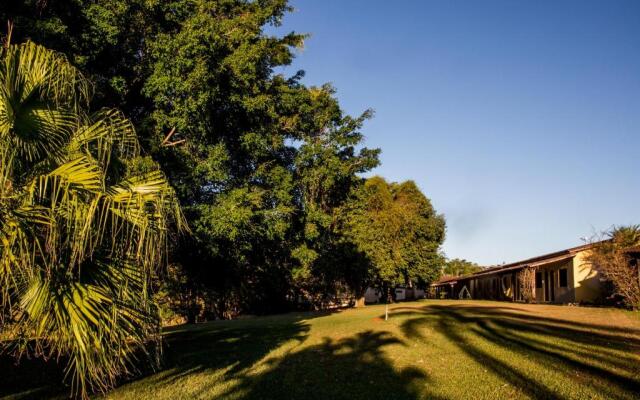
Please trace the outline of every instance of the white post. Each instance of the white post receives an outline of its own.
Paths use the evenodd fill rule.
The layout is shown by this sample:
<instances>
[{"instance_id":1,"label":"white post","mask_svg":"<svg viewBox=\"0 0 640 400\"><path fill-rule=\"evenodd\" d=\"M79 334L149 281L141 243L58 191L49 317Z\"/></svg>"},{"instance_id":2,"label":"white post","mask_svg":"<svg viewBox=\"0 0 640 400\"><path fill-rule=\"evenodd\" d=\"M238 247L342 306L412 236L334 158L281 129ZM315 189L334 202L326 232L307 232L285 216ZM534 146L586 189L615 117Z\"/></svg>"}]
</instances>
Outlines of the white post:
<instances>
[{"instance_id":1,"label":"white post","mask_svg":"<svg viewBox=\"0 0 640 400\"><path fill-rule=\"evenodd\" d=\"M391 288L387 287L386 299L385 310L385 321L389 320L388 319L388 311L389 303L391 298L391 294L390 289Z\"/></svg>"}]
</instances>

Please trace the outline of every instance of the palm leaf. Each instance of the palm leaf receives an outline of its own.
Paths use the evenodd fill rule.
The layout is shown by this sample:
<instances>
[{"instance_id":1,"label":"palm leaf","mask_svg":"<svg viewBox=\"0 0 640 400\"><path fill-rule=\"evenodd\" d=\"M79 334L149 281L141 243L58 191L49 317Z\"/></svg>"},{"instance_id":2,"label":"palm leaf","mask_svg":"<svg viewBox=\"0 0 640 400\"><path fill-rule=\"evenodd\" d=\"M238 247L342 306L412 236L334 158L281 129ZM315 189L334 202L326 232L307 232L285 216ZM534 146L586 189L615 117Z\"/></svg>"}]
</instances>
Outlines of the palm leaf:
<instances>
[{"instance_id":1,"label":"palm leaf","mask_svg":"<svg viewBox=\"0 0 640 400\"><path fill-rule=\"evenodd\" d=\"M30 352L29 343L36 343L36 355L67 356L66 376L75 394L85 397L92 391L104 391L113 385L117 377L132 372L136 353L150 354L149 339L158 336L159 322L149 283L156 269L164 261L170 226L187 229L175 194L162 173L148 159L142 172L138 166L140 149L132 124L117 111L105 110L89 116L82 110L89 97L89 84L61 55L31 43L1 48L0 56L0 295L8 324L0 324L0 328L15 335L21 353Z\"/></svg>"}]
</instances>

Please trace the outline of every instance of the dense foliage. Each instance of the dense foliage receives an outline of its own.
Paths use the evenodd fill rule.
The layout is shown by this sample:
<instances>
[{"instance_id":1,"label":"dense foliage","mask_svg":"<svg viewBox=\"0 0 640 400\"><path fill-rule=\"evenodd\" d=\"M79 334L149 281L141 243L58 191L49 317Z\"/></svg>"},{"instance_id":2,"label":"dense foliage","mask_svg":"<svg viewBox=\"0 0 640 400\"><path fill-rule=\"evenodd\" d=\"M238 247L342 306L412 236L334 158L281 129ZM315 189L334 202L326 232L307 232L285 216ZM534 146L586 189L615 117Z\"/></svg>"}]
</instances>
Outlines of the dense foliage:
<instances>
[{"instance_id":1,"label":"dense foliage","mask_svg":"<svg viewBox=\"0 0 640 400\"><path fill-rule=\"evenodd\" d=\"M438 250L444 239L445 231L445 221L443 216L437 214L430 202L420 191L413 181L398 183L389 183L377 176L369 179L356 192L356 200L350 204L342 217L346 236L368 259L371 265L368 278L378 287L391 287L395 285L409 285L416 283L423 285L438 278L443 259Z\"/></svg>"},{"instance_id":2,"label":"dense foliage","mask_svg":"<svg viewBox=\"0 0 640 400\"><path fill-rule=\"evenodd\" d=\"M183 224L183 218L174 193L155 163L142 155L132 124L118 112L109 109L90 114L85 111L90 95L89 82L61 55L29 42L21 45L6 45L0 52L0 302L0 333L13 339L3 350L60 358L66 362L66 372L76 393L85 395L90 391L107 389L114 384L115 379L133 369L133 359L143 354L153 357L148 343L159 333L160 323L150 287L153 276L166 257L169 223Z\"/></svg>"},{"instance_id":3,"label":"dense foliage","mask_svg":"<svg viewBox=\"0 0 640 400\"><path fill-rule=\"evenodd\" d=\"M625 306L636 310L640 309L640 226L636 225L615 227L597 238L593 249L590 253L588 259L613 285L613 294L620 297Z\"/></svg>"},{"instance_id":4,"label":"dense foliage","mask_svg":"<svg viewBox=\"0 0 640 400\"><path fill-rule=\"evenodd\" d=\"M360 292L369 279L371 263L356 243L347 240L338 222L364 180L358 176L377 166L379 150L363 148L360 128L371 115L370 110L354 118L343 113L331 86L307 87L301 83L302 71L288 77L274 71L289 64L306 36L295 33L275 37L264 32L267 27L276 26L290 9L286 0L174 0L170 2L141 0L62 0L54 2L24 0L0 5L0 18L13 20L18 41L28 38L63 52L96 83L95 106L118 105L133 120L145 150L161 165L175 188L194 235L181 239L164 280L162 303L192 321L198 315L210 318L229 318L241 312L262 313L281 311L303 303L321 307L343 293ZM433 260L423 260L404 267L408 278L432 276ZM421 252L410 259L432 258L441 239L435 236L430 248L413 247L405 252ZM407 197L419 195L416 187Z\"/></svg>"},{"instance_id":5,"label":"dense foliage","mask_svg":"<svg viewBox=\"0 0 640 400\"><path fill-rule=\"evenodd\" d=\"M442 275L455 276L460 276L469 274L481 271L483 268L476 263L463 259L454 258L456 259L449 259L444 263L444 267L442 271Z\"/></svg>"}]
</instances>

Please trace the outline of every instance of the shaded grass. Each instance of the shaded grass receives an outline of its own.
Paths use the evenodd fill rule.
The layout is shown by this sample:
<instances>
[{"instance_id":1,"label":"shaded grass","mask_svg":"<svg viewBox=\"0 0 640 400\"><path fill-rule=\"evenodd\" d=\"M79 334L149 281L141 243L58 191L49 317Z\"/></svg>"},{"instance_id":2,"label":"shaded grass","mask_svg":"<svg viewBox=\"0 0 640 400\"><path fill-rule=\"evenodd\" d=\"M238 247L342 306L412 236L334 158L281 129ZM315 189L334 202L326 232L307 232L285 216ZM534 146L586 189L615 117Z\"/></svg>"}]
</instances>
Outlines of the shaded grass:
<instances>
[{"instance_id":1,"label":"shaded grass","mask_svg":"<svg viewBox=\"0 0 640 400\"><path fill-rule=\"evenodd\" d=\"M168 331L164 370L119 387L108 395L108 399L218 399L419 399L424 398L459 399L529 398L580 399L633 399L640 393L640 320L637 315L619 310L475 301L440 301L436 300L397 304L391 307L390 321L383 321L384 305L332 313L301 313L179 327Z\"/></svg>"}]
</instances>

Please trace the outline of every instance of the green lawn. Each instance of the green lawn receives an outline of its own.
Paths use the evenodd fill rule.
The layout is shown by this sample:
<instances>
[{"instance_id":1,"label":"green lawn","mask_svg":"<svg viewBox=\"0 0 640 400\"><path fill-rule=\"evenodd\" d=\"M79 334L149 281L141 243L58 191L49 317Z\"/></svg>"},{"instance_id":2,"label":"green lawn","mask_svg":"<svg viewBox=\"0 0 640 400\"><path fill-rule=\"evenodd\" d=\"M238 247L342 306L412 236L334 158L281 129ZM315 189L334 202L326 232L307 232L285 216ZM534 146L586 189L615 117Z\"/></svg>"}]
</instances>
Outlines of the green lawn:
<instances>
[{"instance_id":1,"label":"green lawn","mask_svg":"<svg viewBox=\"0 0 640 400\"><path fill-rule=\"evenodd\" d=\"M640 320L636 314L614 309L519 304L479 301L443 301L433 300L392 305L389 322L383 320L384 306L375 306L333 313L297 313L277 316L218 322L176 328L167 333L164 370L120 387L108 395L109 399L301 399L460 399L567 398L594 399L638 398L640 391Z\"/></svg>"}]
</instances>

